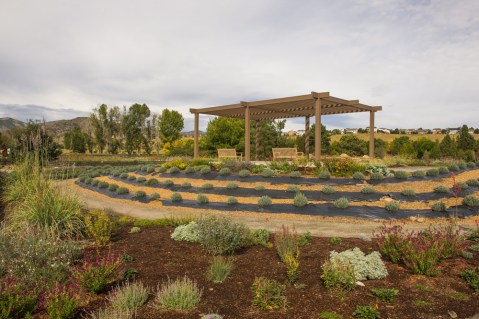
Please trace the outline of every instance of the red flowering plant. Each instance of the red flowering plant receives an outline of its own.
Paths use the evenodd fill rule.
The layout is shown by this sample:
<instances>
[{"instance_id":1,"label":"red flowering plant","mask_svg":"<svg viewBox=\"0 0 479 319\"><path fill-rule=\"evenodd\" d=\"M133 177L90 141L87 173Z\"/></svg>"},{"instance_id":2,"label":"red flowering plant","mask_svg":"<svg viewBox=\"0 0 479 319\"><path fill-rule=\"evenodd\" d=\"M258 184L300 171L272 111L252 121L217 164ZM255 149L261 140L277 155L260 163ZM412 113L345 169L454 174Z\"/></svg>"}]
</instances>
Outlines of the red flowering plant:
<instances>
[{"instance_id":1,"label":"red flowering plant","mask_svg":"<svg viewBox=\"0 0 479 319\"><path fill-rule=\"evenodd\" d=\"M40 295L39 289L36 287L30 287L17 280L12 275L8 275L0 278L0 318L23 318L36 312L39 310L39 304L38 299Z\"/></svg>"},{"instance_id":2,"label":"red flowering plant","mask_svg":"<svg viewBox=\"0 0 479 319\"><path fill-rule=\"evenodd\" d=\"M78 307L80 298L79 290L77 285L69 283L62 285L57 283L51 290L46 293L42 295L43 302L43 306L46 311L51 319L69 319L74 318L74 316Z\"/></svg>"},{"instance_id":3,"label":"red flowering plant","mask_svg":"<svg viewBox=\"0 0 479 319\"><path fill-rule=\"evenodd\" d=\"M98 252L87 251L84 256L83 263L73 271L75 277L83 288L90 292L99 293L106 289L109 285L122 278L123 267L124 261L121 254L118 252L108 252L108 255L103 256Z\"/></svg>"}]
</instances>

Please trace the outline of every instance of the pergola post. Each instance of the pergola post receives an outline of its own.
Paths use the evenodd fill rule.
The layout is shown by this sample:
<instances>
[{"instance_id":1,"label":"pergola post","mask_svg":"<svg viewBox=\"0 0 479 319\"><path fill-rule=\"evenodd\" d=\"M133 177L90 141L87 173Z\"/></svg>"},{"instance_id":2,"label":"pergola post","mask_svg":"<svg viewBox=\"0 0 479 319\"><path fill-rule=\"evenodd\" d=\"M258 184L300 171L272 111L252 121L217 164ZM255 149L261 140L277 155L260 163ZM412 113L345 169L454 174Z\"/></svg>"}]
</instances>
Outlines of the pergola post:
<instances>
[{"instance_id":1,"label":"pergola post","mask_svg":"<svg viewBox=\"0 0 479 319\"><path fill-rule=\"evenodd\" d=\"M250 109L246 102L241 102L241 105L245 107L245 162L250 162L250 113Z\"/></svg>"},{"instance_id":2,"label":"pergola post","mask_svg":"<svg viewBox=\"0 0 479 319\"><path fill-rule=\"evenodd\" d=\"M309 140L310 120L310 116L306 116L305 119L305 155L308 160L309 158L309 147L310 149Z\"/></svg>"},{"instance_id":3,"label":"pergola post","mask_svg":"<svg viewBox=\"0 0 479 319\"><path fill-rule=\"evenodd\" d=\"M199 113L195 112L194 115L194 159L197 159L199 156L199 142L198 144L199 136Z\"/></svg>"},{"instance_id":4,"label":"pergola post","mask_svg":"<svg viewBox=\"0 0 479 319\"><path fill-rule=\"evenodd\" d=\"M255 160L258 161L259 159L260 138L260 122L261 121L257 120L255 122Z\"/></svg>"},{"instance_id":5,"label":"pergola post","mask_svg":"<svg viewBox=\"0 0 479 319\"><path fill-rule=\"evenodd\" d=\"M370 117L369 142L369 156L370 158L374 158L374 123L375 117L374 119L375 113L374 111L370 111Z\"/></svg>"},{"instance_id":6,"label":"pergola post","mask_svg":"<svg viewBox=\"0 0 479 319\"><path fill-rule=\"evenodd\" d=\"M321 156L321 102L320 98L316 98L315 101L315 158L316 160L320 160Z\"/></svg>"}]
</instances>

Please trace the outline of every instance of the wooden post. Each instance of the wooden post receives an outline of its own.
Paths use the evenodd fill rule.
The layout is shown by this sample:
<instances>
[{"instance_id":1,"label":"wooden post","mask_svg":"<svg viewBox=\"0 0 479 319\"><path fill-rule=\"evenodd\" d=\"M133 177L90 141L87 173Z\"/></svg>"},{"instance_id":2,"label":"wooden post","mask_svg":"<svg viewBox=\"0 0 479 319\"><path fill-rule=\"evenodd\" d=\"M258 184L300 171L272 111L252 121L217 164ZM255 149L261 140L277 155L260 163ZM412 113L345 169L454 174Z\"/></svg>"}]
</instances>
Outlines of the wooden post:
<instances>
[{"instance_id":1,"label":"wooden post","mask_svg":"<svg viewBox=\"0 0 479 319\"><path fill-rule=\"evenodd\" d=\"M199 113L194 113L194 159L197 159L199 156L199 117Z\"/></svg>"},{"instance_id":2,"label":"wooden post","mask_svg":"<svg viewBox=\"0 0 479 319\"><path fill-rule=\"evenodd\" d=\"M257 120L255 122L255 160L258 161L259 159L260 138L260 122L261 121Z\"/></svg>"},{"instance_id":3,"label":"wooden post","mask_svg":"<svg viewBox=\"0 0 479 319\"><path fill-rule=\"evenodd\" d=\"M305 121L305 155L308 160L309 158L309 147L310 147L309 143L309 139L310 121L310 116L306 116Z\"/></svg>"},{"instance_id":4,"label":"wooden post","mask_svg":"<svg viewBox=\"0 0 479 319\"><path fill-rule=\"evenodd\" d=\"M245 162L250 162L250 109L246 102L241 102L241 105L245 106Z\"/></svg>"},{"instance_id":5,"label":"wooden post","mask_svg":"<svg viewBox=\"0 0 479 319\"><path fill-rule=\"evenodd\" d=\"M370 123L369 147L369 156L371 159L374 158L374 119L375 113L374 111L370 111Z\"/></svg>"},{"instance_id":6,"label":"wooden post","mask_svg":"<svg viewBox=\"0 0 479 319\"><path fill-rule=\"evenodd\" d=\"M319 96L315 101L315 158L316 160L320 160L321 156L321 101Z\"/></svg>"}]
</instances>

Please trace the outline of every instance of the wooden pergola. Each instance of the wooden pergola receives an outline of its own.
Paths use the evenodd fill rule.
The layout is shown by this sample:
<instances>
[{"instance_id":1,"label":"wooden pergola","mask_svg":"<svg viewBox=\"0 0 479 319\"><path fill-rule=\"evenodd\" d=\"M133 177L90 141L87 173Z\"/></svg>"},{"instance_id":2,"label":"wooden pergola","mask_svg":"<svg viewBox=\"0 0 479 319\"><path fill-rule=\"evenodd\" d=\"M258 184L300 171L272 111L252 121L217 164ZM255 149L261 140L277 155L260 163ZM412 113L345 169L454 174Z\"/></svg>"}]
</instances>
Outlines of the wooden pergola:
<instances>
[{"instance_id":1,"label":"wooden pergola","mask_svg":"<svg viewBox=\"0 0 479 319\"><path fill-rule=\"evenodd\" d=\"M251 102L241 102L237 104L233 104L195 109L190 109L190 112L194 114L194 158L198 158L199 152L198 140L199 138L199 115L201 114L243 119L245 120L245 161L249 162L251 160L250 129L250 123L252 120L256 121L256 142L257 150L259 147L259 121L266 120L299 117L305 117L305 154L309 157L309 124L311 115L315 117L315 158L319 160L321 157L321 115L329 115L362 112L369 112L370 116L369 157L374 158L374 122L375 112L383 110L381 106L370 106L360 103L359 100L347 100L331 96L328 92L311 92L311 94L266 100Z\"/></svg>"}]
</instances>

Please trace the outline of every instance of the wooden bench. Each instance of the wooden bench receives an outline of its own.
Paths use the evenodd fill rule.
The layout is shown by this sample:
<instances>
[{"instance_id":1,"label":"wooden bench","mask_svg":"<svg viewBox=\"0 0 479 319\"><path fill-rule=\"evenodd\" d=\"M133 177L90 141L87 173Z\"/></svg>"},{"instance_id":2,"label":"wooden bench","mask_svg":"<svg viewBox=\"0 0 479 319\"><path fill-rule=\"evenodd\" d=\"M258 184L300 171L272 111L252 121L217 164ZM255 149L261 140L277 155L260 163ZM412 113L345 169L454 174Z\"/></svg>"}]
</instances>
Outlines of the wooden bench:
<instances>
[{"instance_id":1,"label":"wooden bench","mask_svg":"<svg viewBox=\"0 0 479 319\"><path fill-rule=\"evenodd\" d=\"M232 159L242 161L242 156L243 156L241 152L236 152L236 150L234 149L217 149L218 153L218 159Z\"/></svg>"},{"instance_id":2,"label":"wooden bench","mask_svg":"<svg viewBox=\"0 0 479 319\"><path fill-rule=\"evenodd\" d=\"M303 152L298 152L296 148L272 148L273 156L273 160L283 159L292 160L297 160L299 156L304 156Z\"/></svg>"}]
</instances>

